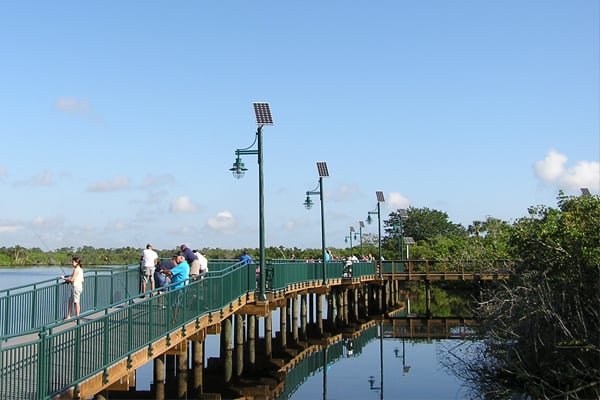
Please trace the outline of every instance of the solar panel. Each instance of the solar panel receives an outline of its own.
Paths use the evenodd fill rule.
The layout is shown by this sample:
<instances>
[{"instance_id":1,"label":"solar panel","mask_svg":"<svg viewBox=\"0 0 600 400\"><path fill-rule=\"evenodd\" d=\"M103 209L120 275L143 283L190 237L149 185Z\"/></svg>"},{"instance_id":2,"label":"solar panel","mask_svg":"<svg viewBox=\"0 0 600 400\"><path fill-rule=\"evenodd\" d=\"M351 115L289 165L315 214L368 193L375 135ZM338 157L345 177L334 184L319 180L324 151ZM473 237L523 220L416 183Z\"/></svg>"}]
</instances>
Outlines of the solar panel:
<instances>
[{"instance_id":1,"label":"solar panel","mask_svg":"<svg viewBox=\"0 0 600 400\"><path fill-rule=\"evenodd\" d=\"M253 105L255 113L257 125L273 125L273 122L271 113L269 103L261 102L254 102Z\"/></svg>"},{"instance_id":2,"label":"solar panel","mask_svg":"<svg viewBox=\"0 0 600 400\"><path fill-rule=\"evenodd\" d=\"M582 196L590 196L591 194L588 188L581 188Z\"/></svg>"},{"instance_id":3,"label":"solar panel","mask_svg":"<svg viewBox=\"0 0 600 400\"><path fill-rule=\"evenodd\" d=\"M355 230L353 226L350 226L350 232L355 232Z\"/></svg>"},{"instance_id":4,"label":"solar panel","mask_svg":"<svg viewBox=\"0 0 600 400\"><path fill-rule=\"evenodd\" d=\"M319 177L328 177L329 175L329 174L326 162L317 162L317 167L319 175Z\"/></svg>"},{"instance_id":5,"label":"solar panel","mask_svg":"<svg viewBox=\"0 0 600 400\"><path fill-rule=\"evenodd\" d=\"M408 213L406 209L399 209L398 212L400 217L403 218L408 217Z\"/></svg>"},{"instance_id":6,"label":"solar panel","mask_svg":"<svg viewBox=\"0 0 600 400\"><path fill-rule=\"evenodd\" d=\"M414 244L416 243L413 238L414 237L405 237L403 238L405 243L405 244L409 245Z\"/></svg>"},{"instance_id":7,"label":"solar panel","mask_svg":"<svg viewBox=\"0 0 600 400\"><path fill-rule=\"evenodd\" d=\"M363 221L359 221L360 228L365 228L365 225Z\"/></svg>"},{"instance_id":8,"label":"solar panel","mask_svg":"<svg viewBox=\"0 0 600 400\"><path fill-rule=\"evenodd\" d=\"M384 201L384 196L382 191L376 191L377 201L380 202L384 202L385 200Z\"/></svg>"}]
</instances>

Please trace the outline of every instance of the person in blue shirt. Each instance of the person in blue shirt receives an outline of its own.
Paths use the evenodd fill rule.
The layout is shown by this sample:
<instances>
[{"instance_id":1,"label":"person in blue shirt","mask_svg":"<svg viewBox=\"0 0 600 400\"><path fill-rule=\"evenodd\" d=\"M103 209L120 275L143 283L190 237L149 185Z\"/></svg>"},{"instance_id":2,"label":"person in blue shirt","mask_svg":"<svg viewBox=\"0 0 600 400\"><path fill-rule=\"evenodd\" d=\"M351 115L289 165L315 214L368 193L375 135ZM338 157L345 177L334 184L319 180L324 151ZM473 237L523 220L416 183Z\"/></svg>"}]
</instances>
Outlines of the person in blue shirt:
<instances>
[{"instance_id":1,"label":"person in blue shirt","mask_svg":"<svg viewBox=\"0 0 600 400\"><path fill-rule=\"evenodd\" d=\"M185 285L185 282L189 279L189 275L190 267L185 258L183 252L179 252L174 256L174 260L176 265L170 269L165 270L163 273L167 274L171 279L172 288L173 290L181 288Z\"/></svg>"},{"instance_id":2,"label":"person in blue shirt","mask_svg":"<svg viewBox=\"0 0 600 400\"><path fill-rule=\"evenodd\" d=\"M253 264L253 260L248 253L248 252L246 249L240 257L239 260L241 263L241 265Z\"/></svg>"}]
</instances>

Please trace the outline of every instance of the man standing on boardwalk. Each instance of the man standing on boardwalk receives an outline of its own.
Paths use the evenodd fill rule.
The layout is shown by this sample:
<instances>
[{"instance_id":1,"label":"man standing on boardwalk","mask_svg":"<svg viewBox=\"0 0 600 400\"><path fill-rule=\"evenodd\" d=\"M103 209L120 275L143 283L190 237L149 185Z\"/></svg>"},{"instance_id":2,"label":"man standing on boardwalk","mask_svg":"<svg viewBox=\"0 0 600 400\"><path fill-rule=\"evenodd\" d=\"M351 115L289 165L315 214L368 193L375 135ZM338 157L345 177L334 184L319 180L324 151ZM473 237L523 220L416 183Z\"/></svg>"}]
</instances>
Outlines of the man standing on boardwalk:
<instances>
[{"instance_id":1,"label":"man standing on boardwalk","mask_svg":"<svg viewBox=\"0 0 600 400\"><path fill-rule=\"evenodd\" d=\"M147 285L150 281L152 291L155 287L154 275L155 269L158 262L158 255L153 249L152 244L147 244L146 249L143 250L140 260L141 262L141 267L142 293L145 293L147 290Z\"/></svg>"},{"instance_id":2,"label":"man standing on boardwalk","mask_svg":"<svg viewBox=\"0 0 600 400\"><path fill-rule=\"evenodd\" d=\"M192 277L194 277L200 273L200 263L196 255L193 250L188 247L184 244L180 245L180 249L186 260L190 268L189 275Z\"/></svg>"}]
</instances>

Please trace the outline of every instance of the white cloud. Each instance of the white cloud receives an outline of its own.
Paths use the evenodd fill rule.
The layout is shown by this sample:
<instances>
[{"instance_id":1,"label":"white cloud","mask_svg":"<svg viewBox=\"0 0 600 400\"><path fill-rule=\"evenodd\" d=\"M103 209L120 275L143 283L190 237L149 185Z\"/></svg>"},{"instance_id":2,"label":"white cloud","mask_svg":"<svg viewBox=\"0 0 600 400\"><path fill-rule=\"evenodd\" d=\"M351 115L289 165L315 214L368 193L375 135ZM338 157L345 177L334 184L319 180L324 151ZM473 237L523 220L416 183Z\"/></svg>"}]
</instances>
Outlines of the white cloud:
<instances>
[{"instance_id":1,"label":"white cloud","mask_svg":"<svg viewBox=\"0 0 600 400\"><path fill-rule=\"evenodd\" d=\"M341 185L334 191L325 191L324 196L326 200L337 201L343 201L351 198L356 195L360 192L358 186L352 185Z\"/></svg>"},{"instance_id":2,"label":"white cloud","mask_svg":"<svg viewBox=\"0 0 600 400\"><path fill-rule=\"evenodd\" d=\"M173 213L194 213L198 211L198 206L192 202L188 196L179 196L172 201L170 205L169 211Z\"/></svg>"},{"instance_id":3,"label":"white cloud","mask_svg":"<svg viewBox=\"0 0 600 400\"><path fill-rule=\"evenodd\" d=\"M23 226L19 225L0 225L0 234L5 233L12 233L26 229Z\"/></svg>"},{"instance_id":4,"label":"white cloud","mask_svg":"<svg viewBox=\"0 0 600 400\"><path fill-rule=\"evenodd\" d=\"M387 195L387 198L385 204L386 208L395 210L398 209L407 209L410 205L410 200L405 197L401 194L396 192L392 192Z\"/></svg>"},{"instance_id":5,"label":"white cloud","mask_svg":"<svg viewBox=\"0 0 600 400\"><path fill-rule=\"evenodd\" d=\"M233 215L228 211L222 211L216 214L218 215L214 218L209 218L208 223L209 228L222 231L232 229L236 221Z\"/></svg>"},{"instance_id":6,"label":"white cloud","mask_svg":"<svg viewBox=\"0 0 600 400\"><path fill-rule=\"evenodd\" d=\"M32 177L27 180L15 182L15 186L51 186L53 181L53 175L51 171L46 171L43 173L39 174Z\"/></svg>"},{"instance_id":7,"label":"white cloud","mask_svg":"<svg viewBox=\"0 0 600 400\"><path fill-rule=\"evenodd\" d=\"M89 191L96 192L106 192L120 190L129 188L130 183L129 178L122 176L116 176L110 181L102 181L91 184L88 188Z\"/></svg>"},{"instance_id":8,"label":"white cloud","mask_svg":"<svg viewBox=\"0 0 600 400\"><path fill-rule=\"evenodd\" d=\"M67 96L65 97L60 97L56 100L55 105L56 109L59 111L71 114L86 114L91 112L92 108L88 100L84 99L78 99L74 97Z\"/></svg>"},{"instance_id":9,"label":"white cloud","mask_svg":"<svg viewBox=\"0 0 600 400\"><path fill-rule=\"evenodd\" d=\"M554 150L550 150L544 159L534 163L534 171L536 176L544 182L557 184L561 189L570 190L576 190L583 187L587 187L592 191L596 192L600 190L600 162L596 161L579 161L574 167L568 168L566 164L568 159L565 155L561 154Z\"/></svg>"}]
</instances>

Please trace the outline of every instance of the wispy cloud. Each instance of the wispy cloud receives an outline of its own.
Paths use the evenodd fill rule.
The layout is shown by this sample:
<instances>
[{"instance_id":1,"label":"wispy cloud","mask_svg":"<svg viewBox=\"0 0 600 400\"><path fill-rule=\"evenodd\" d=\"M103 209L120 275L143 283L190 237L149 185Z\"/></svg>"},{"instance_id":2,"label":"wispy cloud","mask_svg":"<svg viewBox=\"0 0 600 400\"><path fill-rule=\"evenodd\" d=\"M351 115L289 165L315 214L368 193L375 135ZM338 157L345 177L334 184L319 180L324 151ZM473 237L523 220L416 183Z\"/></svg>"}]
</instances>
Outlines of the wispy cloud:
<instances>
[{"instance_id":1,"label":"wispy cloud","mask_svg":"<svg viewBox=\"0 0 600 400\"><path fill-rule=\"evenodd\" d=\"M235 226L236 221L233 215L228 211L222 211L218 213L217 212L217 216L213 218L209 218L208 222L207 224L209 228L220 231L226 231L231 229Z\"/></svg>"},{"instance_id":2,"label":"wispy cloud","mask_svg":"<svg viewBox=\"0 0 600 400\"><path fill-rule=\"evenodd\" d=\"M53 175L51 171L46 171L36 175L28 179L14 182L14 186L51 186L53 182Z\"/></svg>"},{"instance_id":3,"label":"wispy cloud","mask_svg":"<svg viewBox=\"0 0 600 400\"><path fill-rule=\"evenodd\" d=\"M410 200L405 197L401 194L397 192L392 192L387 195L385 204L386 208L391 209L404 209L410 207Z\"/></svg>"},{"instance_id":4,"label":"wispy cloud","mask_svg":"<svg viewBox=\"0 0 600 400\"><path fill-rule=\"evenodd\" d=\"M179 196L172 201L170 205L169 211L173 213L193 213L197 212L199 207L187 196Z\"/></svg>"},{"instance_id":5,"label":"wispy cloud","mask_svg":"<svg viewBox=\"0 0 600 400\"><path fill-rule=\"evenodd\" d=\"M95 192L106 192L122 190L130 188L130 181L128 177L122 176L115 176L112 180L108 181L102 181L93 183L88 187L88 191Z\"/></svg>"},{"instance_id":6,"label":"wispy cloud","mask_svg":"<svg viewBox=\"0 0 600 400\"><path fill-rule=\"evenodd\" d=\"M556 184L559 188L567 190L575 190L584 187L596 192L600 190L600 162L596 161L579 161L572 167L567 167L568 157L554 150L550 150L544 159L535 162L533 166L536 177L545 183Z\"/></svg>"},{"instance_id":7,"label":"wispy cloud","mask_svg":"<svg viewBox=\"0 0 600 400\"><path fill-rule=\"evenodd\" d=\"M56 98L55 106L58 111L70 114L86 115L92 113L92 107L88 100L84 99L78 99L74 97L68 96Z\"/></svg>"}]
</instances>

